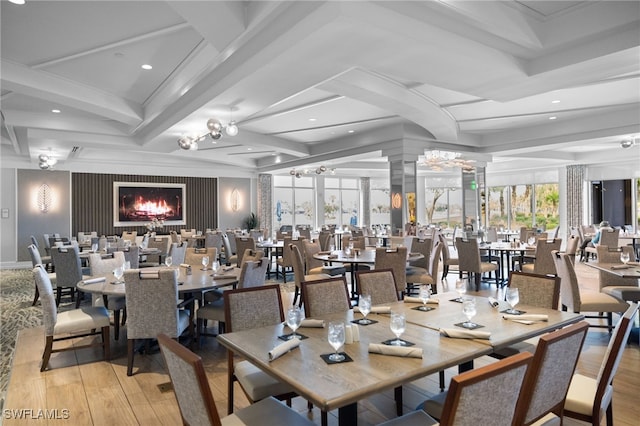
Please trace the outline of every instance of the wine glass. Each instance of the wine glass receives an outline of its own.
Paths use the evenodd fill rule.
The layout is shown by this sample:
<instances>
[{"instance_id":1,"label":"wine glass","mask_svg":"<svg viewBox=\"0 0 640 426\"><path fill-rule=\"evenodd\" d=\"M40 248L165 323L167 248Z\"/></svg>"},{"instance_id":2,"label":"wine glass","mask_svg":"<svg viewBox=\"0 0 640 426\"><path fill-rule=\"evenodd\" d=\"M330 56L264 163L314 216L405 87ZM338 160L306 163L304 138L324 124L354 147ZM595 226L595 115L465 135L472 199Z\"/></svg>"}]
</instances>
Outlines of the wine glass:
<instances>
[{"instance_id":1,"label":"wine glass","mask_svg":"<svg viewBox=\"0 0 640 426\"><path fill-rule=\"evenodd\" d=\"M517 304L518 304L519 300L519 292L518 288L507 288L506 299L507 302L510 306L510 310L509 308L506 312L510 314L517 314L520 312L514 309Z\"/></svg>"},{"instance_id":2,"label":"wine glass","mask_svg":"<svg viewBox=\"0 0 640 426\"><path fill-rule=\"evenodd\" d=\"M216 275L218 271L220 266L219 262L214 260L212 263L211 269L212 269L214 275Z\"/></svg>"},{"instance_id":3,"label":"wine glass","mask_svg":"<svg viewBox=\"0 0 640 426\"><path fill-rule=\"evenodd\" d=\"M367 319L366 317L369 313L371 309L371 294L362 294L359 296L359 300L358 304L360 312L363 314L363 318L358 323L365 325L371 323L371 320Z\"/></svg>"},{"instance_id":4,"label":"wine glass","mask_svg":"<svg viewBox=\"0 0 640 426\"><path fill-rule=\"evenodd\" d=\"M464 280L458 279L455 284L455 289L458 294L458 296L457 301L462 302L463 301L463 297L466 292L467 288L466 283Z\"/></svg>"},{"instance_id":5,"label":"wine glass","mask_svg":"<svg viewBox=\"0 0 640 426\"><path fill-rule=\"evenodd\" d=\"M328 330L328 340L329 344L333 347L335 352L329 356L329 360L336 362L340 362L344 360L345 356L339 353L338 351L345 341L344 322L330 322Z\"/></svg>"},{"instance_id":6,"label":"wine glass","mask_svg":"<svg viewBox=\"0 0 640 426\"><path fill-rule=\"evenodd\" d=\"M203 266L202 270L204 271L208 270L209 258L208 256L203 256L201 261Z\"/></svg>"},{"instance_id":7,"label":"wine glass","mask_svg":"<svg viewBox=\"0 0 640 426\"><path fill-rule=\"evenodd\" d=\"M405 342L400 339L400 337L406 329L406 323L404 314L400 312L392 312L390 322L390 328L392 332L396 335L396 339L391 341L390 345L401 346L405 345Z\"/></svg>"},{"instance_id":8,"label":"wine glass","mask_svg":"<svg viewBox=\"0 0 640 426\"><path fill-rule=\"evenodd\" d=\"M165 259L165 265L170 268L172 265L172 257L170 256L166 256Z\"/></svg>"},{"instance_id":9,"label":"wine glass","mask_svg":"<svg viewBox=\"0 0 640 426\"><path fill-rule=\"evenodd\" d=\"M293 306L289 308L288 307L286 321L288 327L292 330L292 334L287 338L290 340L296 338L300 338L300 336L296 335L296 331L299 327L301 323L302 319L302 314L301 310L299 306Z\"/></svg>"},{"instance_id":10,"label":"wine glass","mask_svg":"<svg viewBox=\"0 0 640 426\"><path fill-rule=\"evenodd\" d=\"M628 252L624 251L623 250L620 254L620 259L622 262L622 263L626 265L630 260L630 256Z\"/></svg>"},{"instance_id":11,"label":"wine glass","mask_svg":"<svg viewBox=\"0 0 640 426\"><path fill-rule=\"evenodd\" d=\"M536 241L535 237L529 237L528 242L529 246L533 246L536 242Z\"/></svg>"},{"instance_id":12,"label":"wine glass","mask_svg":"<svg viewBox=\"0 0 640 426\"><path fill-rule=\"evenodd\" d=\"M117 267L113 270L114 277L115 275L116 281L113 283L116 284L121 284L122 282L121 280L124 274L124 269L123 265L121 265Z\"/></svg>"},{"instance_id":13,"label":"wine glass","mask_svg":"<svg viewBox=\"0 0 640 426\"><path fill-rule=\"evenodd\" d=\"M428 310L426 305L430 297L431 293L431 286L429 285L421 285L419 293L419 297L424 305L419 309L424 311Z\"/></svg>"},{"instance_id":14,"label":"wine glass","mask_svg":"<svg viewBox=\"0 0 640 426\"><path fill-rule=\"evenodd\" d=\"M470 320L475 316L477 312L476 307L476 303L474 298L465 298L462 308L463 310L463 314L468 318L463 324L464 327L469 328L473 328L477 325Z\"/></svg>"}]
</instances>

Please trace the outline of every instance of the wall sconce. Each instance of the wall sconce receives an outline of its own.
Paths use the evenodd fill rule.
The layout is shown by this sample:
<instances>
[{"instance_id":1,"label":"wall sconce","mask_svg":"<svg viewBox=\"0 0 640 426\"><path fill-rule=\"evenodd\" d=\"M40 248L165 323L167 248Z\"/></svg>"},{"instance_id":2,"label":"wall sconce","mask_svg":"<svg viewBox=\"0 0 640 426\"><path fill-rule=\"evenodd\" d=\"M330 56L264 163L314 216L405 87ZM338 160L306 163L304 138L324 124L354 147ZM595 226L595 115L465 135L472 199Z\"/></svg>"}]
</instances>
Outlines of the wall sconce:
<instances>
[{"instance_id":1,"label":"wall sconce","mask_svg":"<svg viewBox=\"0 0 640 426\"><path fill-rule=\"evenodd\" d=\"M50 209L52 205L53 201L53 192L51 188L45 183L38 188L36 201L38 209L43 213L47 213Z\"/></svg>"},{"instance_id":2,"label":"wall sconce","mask_svg":"<svg viewBox=\"0 0 640 426\"><path fill-rule=\"evenodd\" d=\"M239 209L240 200L239 199L239 191L235 188L231 191L230 198L230 204L231 210L236 213Z\"/></svg>"}]
</instances>

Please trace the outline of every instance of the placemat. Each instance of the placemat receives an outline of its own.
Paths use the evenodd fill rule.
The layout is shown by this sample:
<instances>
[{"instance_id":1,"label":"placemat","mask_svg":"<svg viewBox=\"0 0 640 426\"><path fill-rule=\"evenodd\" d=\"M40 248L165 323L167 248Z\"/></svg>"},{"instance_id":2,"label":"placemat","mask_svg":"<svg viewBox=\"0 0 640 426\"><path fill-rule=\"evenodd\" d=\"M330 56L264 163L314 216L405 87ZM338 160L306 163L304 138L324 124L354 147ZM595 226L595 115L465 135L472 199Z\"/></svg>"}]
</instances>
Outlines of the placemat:
<instances>
[{"instance_id":1,"label":"placemat","mask_svg":"<svg viewBox=\"0 0 640 426\"><path fill-rule=\"evenodd\" d=\"M321 354L320 357L328 364L339 364L348 362L352 362L353 360L349 355L344 352L338 352L345 357L344 360L340 361L333 361L328 358L332 355L332 353L328 354Z\"/></svg>"}]
</instances>

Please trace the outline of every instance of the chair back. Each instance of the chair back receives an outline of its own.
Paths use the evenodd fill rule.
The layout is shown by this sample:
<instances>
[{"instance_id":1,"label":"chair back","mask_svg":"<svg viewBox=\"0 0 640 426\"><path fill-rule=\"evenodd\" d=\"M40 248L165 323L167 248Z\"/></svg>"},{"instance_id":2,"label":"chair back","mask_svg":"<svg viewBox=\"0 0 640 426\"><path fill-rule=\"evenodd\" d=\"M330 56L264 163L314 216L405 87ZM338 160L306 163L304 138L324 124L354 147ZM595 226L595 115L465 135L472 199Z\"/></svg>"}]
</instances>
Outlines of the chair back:
<instances>
[{"instance_id":1,"label":"chair back","mask_svg":"<svg viewBox=\"0 0 640 426\"><path fill-rule=\"evenodd\" d=\"M124 253L120 251L113 252L113 258L103 259L100 253L95 253L89 254L89 259L88 257L90 271L90 275L95 276L111 276L114 270L115 269L123 265L125 261Z\"/></svg>"},{"instance_id":2,"label":"chair back","mask_svg":"<svg viewBox=\"0 0 640 426\"><path fill-rule=\"evenodd\" d=\"M246 288L263 286L265 282L266 272L268 265L268 258L263 257L259 260L250 260L245 258L243 265L242 264L239 280L238 288Z\"/></svg>"},{"instance_id":3,"label":"chair back","mask_svg":"<svg viewBox=\"0 0 640 426\"><path fill-rule=\"evenodd\" d=\"M459 269L462 271L480 273L481 271L481 258L477 239L472 238L467 240L459 237L455 239L455 243L458 254Z\"/></svg>"},{"instance_id":4,"label":"chair back","mask_svg":"<svg viewBox=\"0 0 640 426\"><path fill-rule=\"evenodd\" d=\"M596 246L598 263L608 263L621 264L620 254L623 252L628 253L631 261L635 261L635 254L632 246L614 247L613 248L602 245ZM633 286L637 287L639 282L638 278L628 277L620 277L604 271L599 271L599 287L601 291L604 287L613 286Z\"/></svg>"},{"instance_id":5,"label":"chair back","mask_svg":"<svg viewBox=\"0 0 640 426\"><path fill-rule=\"evenodd\" d=\"M330 248L331 243L333 236L333 234L329 231L321 231L318 238L320 245L321 251L328 251Z\"/></svg>"},{"instance_id":6,"label":"chair back","mask_svg":"<svg viewBox=\"0 0 640 426\"><path fill-rule=\"evenodd\" d=\"M76 285L83 277L81 263L78 246L65 246L63 247L52 247L51 249L52 261L55 267L56 275L56 283L58 287L76 287Z\"/></svg>"},{"instance_id":7,"label":"chair back","mask_svg":"<svg viewBox=\"0 0 640 426\"><path fill-rule=\"evenodd\" d=\"M309 240L311 239L311 231L309 227L301 227L297 229L297 230L299 234L300 238L305 238Z\"/></svg>"},{"instance_id":8,"label":"chair back","mask_svg":"<svg viewBox=\"0 0 640 426\"><path fill-rule=\"evenodd\" d=\"M283 244L284 250L283 248L281 263L283 267L293 267L293 255L290 249L288 249L289 245L291 245L292 241L291 237L289 236L284 236L283 239L284 243Z\"/></svg>"},{"instance_id":9,"label":"chair back","mask_svg":"<svg viewBox=\"0 0 640 426\"><path fill-rule=\"evenodd\" d=\"M571 260L575 262L575 258L579 244L580 240L579 236L575 235L570 235L567 240L565 252L567 255L571 256Z\"/></svg>"},{"instance_id":10,"label":"chair back","mask_svg":"<svg viewBox=\"0 0 640 426\"><path fill-rule=\"evenodd\" d=\"M428 270L430 275L435 283L438 283L437 276L439 270L439 266L442 250L443 252L443 246L440 242L436 242L436 243L432 249L430 255L430 262ZM437 291L437 286L433 286L436 288L433 292Z\"/></svg>"},{"instance_id":11,"label":"chair back","mask_svg":"<svg viewBox=\"0 0 640 426\"><path fill-rule=\"evenodd\" d=\"M432 239L414 238L412 245L412 251L422 254L424 256L420 259L416 260L410 262L412 266L420 267L429 270L430 268L431 256L431 252L433 245Z\"/></svg>"},{"instance_id":12,"label":"chair back","mask_svg":"<svg viewBox=\"0 0 640 426\"><path fill-rule=\"evenodd\" d=\"M218 256L221 252L223 244L223 239L222 235L218 233L209 232L205 234L205 248L215 248Z\"/></svg>"},{"instance_id":13,"label":"chair back","mask_svg":"<svg viewBox=\"0 0 640 426\"><path fill-rule=\"evenodd\" d=\"M210 263L216 260L217 252L215 248L201 248L187 247L185 251L185 256L184 263L188 264L192 266L197 266L202 265L202 258L207 255Z\"/></svg>"},{"instance_id":14,"label":"chair back","mask_svg":"<svg viewBox=\"0 0 640 426\"><path fill-rule=\"evenodd\" d=\"M300 254L302 261L303 266L302 273L306 275L306 269L304 269L305 263L305 258L304 241L306 241L306 238L301 237L297 239L291 239L290 245L291 244L295 246L296 246ZM291 267L295 267L295 259L291 259L293 263Z\"/></svg>"},{"instance_id":15,"label":"chair back","mask_svg":"<svg viewBox=\"0 0 640 426\"><path fill-rule=\"evenodd\" d=\"M124 240L127 240L133 242L131 243L135 243L137 235L137 231L124 231L121 238Z\"/></svg>"},{"instance_id":16,"label":"chair back","mask_svg":"<svg viewBox=\"0 0 640 426\"><path fill-rule=\"evenodd\" d=\"M169 374L184 425L202 425L221 426L221 422L209 384L202 360L200 357L165 334L160 333L157 337L158 343Z\"/></svg>"},{"instance_id":17,"label":"chair back","mask_svg":"<svg viewBox=\"0 0 640 426\"><path fill-rule=\"evenodd\" d=\"M254 238L249 237L240 237L235 239L236 243L237 264L239 268L242 264L242 259L246 250L249 249L255 251L256 247Z\"/></svg>"},{"instance_id":18,"label":"chair back","mask_svg":"<svg viewBox=\"0 0 640 426\"><path fill-rule=\"evenodd\" d=\"M580 354L588 328L588 322L582 321L580 322L544 335L539 339L531 366L525 380L515 424L529 425L551 412L561 418L565 401L569 388Z\"/></svg>"},{"instance_id":19,"label":"chair back","mask_svg":"<svg viewBox=\"0 0 640 426\"><path fill-rule=\"evenodd\" d=\"M513 288L518 288L519 292L519 301L524 305L529 305L544 308L557 310L559 305L561 278L557 276L541 275L515 271L511 271L509 275L508 287Z\"/></svg>"},{"instance_id":20,"label":"chair back","mask_svg":"<svg viewBox=\"0 0 640 426\"><path fill-rule=\"evenodd\" d=\"M497 229L496 227L488 227L486 233L485 240L488 242L498 242L498 238Z\"/></svg>"},{"instance_id":21,"label":"chair back","mask_svg":"<svg viewBox=\"0 0 640 426\"><path fill-rule=\"evenodd\" d=\"M127 317L127 336L129 340L134 339L155 338L159 333L164 333L174 338L178 337L179 330L178 309L178 269L163 269L148 272L143 270L128 270L124 273Z\"/></svg>"},{"instance_id":22,"label":"chair back","mask_svg":"<svg viewBox=\"0 0 640 426\"><path fill-rule=\"evenodd\" d=\"M292 267L294 274L295 285L299 290L301 287L301 283L305 280L304 263L302 255L299 249L295 244L292 243L287 247L290 252L292 260Z\"/></svg>"},{"instance_id":23,"label":"chair back","mask_svg":"<svg viewBox=\"0 0 640 426\"><path fill-rule=\"evenodd\" d=\"M517 406L524 379L533 357L530 353L524 352L482 367L466 372L452 378L447 396L444 403L440 425L446 426L450 425L473 426L490 423L494 426L511 426L517 411Z\"/></svg>"},{"instance_id":24,"label":"chair back","mask_svg":"<svg viewBox=\"0 0 640 426\"><path fill-rule=\"evenodd\" d=\"M394 249L382 248L376 248L376 256L374 269L392 269L394 277L397 292L402 293L405 291L407 283L406 278L406 267L408 247L398 247Z\"/></svg>"},{"instance_id":25,"label":"chair back","mask_svg":"<svg viewBox=\"0 0 640 426\"><path fill-rule=\"evenodd\" d=\"M27 247L27 248L31 258L32 263L32 267L42 264L42 261L41 256L37 248L38 247L33 244L32 244Z\"/></svg>"},{"instance_id":26,"label":"chair back","mask_svg":"<svg viewBox=\"0 0 640 426\"><path fill-rule=\"evenodd\" d=\"M561 278L560 289L560 302L564 307L565 305L570 312L580 313L581 301L579 287L573 263L571 261L569 255L555 251L553 253L556 266L557 275Z\"/></svg>"},{"instance_id":27,"label":"chair back","mask_svg":"<svg viewBox=\"0 0 640 426\"><path fill-rule=\"evenodd\" d=\"M187 247L187 243L183 242L184 243L177 243L173 242L171 246L168 256L172 256L172 264L176 265L181 264L185 262L186 251Z\"/></svg>"},{"instance_id":28,"label":"chair back","mask_svg":"<svg viewBox=\"0 0 640 426\"><path fill-rule=\"evenodd\" d=\"M180 229L180 234L183 239L185 239L193 237L195 234L196 236L196 230L194 229Z\"/></svg>"},{"instance_id":29,"label":"chair back","mask_svg":"<svg viewBox=\"0 0 640 426\"><path fill-rule=\"evenodd\" d=\"M310 318L336 313L345 312L351 308L350 298L345 276L341 276L327 279L302 282L301 285L302 298L304 303L305 317Z\"/></svg>"},{"instance_id":30,"label":"chair back","mask_svg":"<svg viewBox=\"0 0 640 426\"><path fill-rule=\"evenodd\" d=\"M349 246L349 244L352 244L354 249L357 249L364 250L366 247L365 237L361 236L357 237L355 237L350 234L346 234L342 236L342 247L343 249Z\"/></svg>"},{"instance_id":31,"label":"chair back","mask_svg":"<svg viewBox=\"0 0 640 426\"><path fill-rule=\"evenodd\" d=\"M309 271L315 268L324 266L324 261L320 260L313 257L322 250L321 249L319 242L315 242L308 240L303 240L304 255L306 271Z\"/></svg>"},{"instance_id":32,"label":"chair back","mask_svg":"<svg viewBox=\"0 0 640 426\"><path fill-rule=\"evenodd\" d=\"M550 240L539 238L537 241L535 253L535 260L533 272L536 274L547 275L545 274L556 275L555 263L552 256L551 252L560 250L562 239L555 238L557 239Z\"/></svg>"},{"instance_id":33,"label":"chair back","mask_svg":"<svg viewBox=\"0 0 640 426\"><path fill-rule=\"evenodd\" d=\"M278 285L268 285L264 286L229 290L223 293L225 312L225 328L226 332L240 331L272 325L278 324L284 322L284 315L281 298L280 289Z\"/></svg>"},{"instance_id":34,"label":"chair back","mask_svg":"<svg viewBox=\"0 0 640 426\"><path fill-rule=\"evenodd\" d=\"M599 230L601 234L599 242L600 245L605 245L609 247L618 247L619 234L619 230L615 229L608 229L604 228Z\"/></svg>"},{"instance_id":35,"label":"chair back","mask_svg":"<svg viewBox=\"0 0 640 426\"><path fill-rule=\"evenodd\" d=\"M391 248L404 247L406 247L409 252L413 250L412 246L415 239L413 236L408 236L404 237L398 236L391 236L390 239L390 244Z\"/></svg>"},{"instance_id":36,"label":"chair back","mask_svg":"<svg viewBox=\"0 0 640 426\"><path fill-rule=\"evenodd\" d=\"M139 257L140 246L133 244L127 248L122 250L123 254L124 254L125 262L129 262L131 269L138 269L139 265L140 255Z\"/></svg>"},{"instance_id":37,"label":"chair back","mask_svg":"<svg viewBox=\"0 0 640 426\"><path fill-rule=\"evenodd\" d=\"M228 232L226 233L230 249L230 255L232 254L236 254L238 253L236 239L237 241L237 235L233 232Z\"/></svg>"},{"instance_id":38,"label":"chair back","mask_svg":"<svg viewBox=\"0 0 640 426\"><path fill-rule=\"evenodd\" d=\"M51 247L49 239L50 237L50 235L45 233L44 235L43 233L43 239L45 248L46 249L48 254L48 251Z\"/></svg>"},{"instance_id":39,"label":"chair back","mask_svg":"<svg viewBox=\"0 0 640 426\"><path fill-rule=\"evenodd\" d=\"M179 236L177 232L172 230L171 232L170 230L170 235L171 241L172 243L176 243L181 242L181 235L179 239Z\"/></svg>"},{"instance_id":40,"label":"chair back","mask_svg":"<svg viewBox=\"0 0 640 426\"><path fill-rule=\"evenodd\" d=\"M526 243L528 242L529 238L536 238L537 236L537 230L534 228L521 227L520 230L520 234L519 236L521 243Z\"/></svg>"},{"instance_id":41,"label":"chair back","mask_svg":"<svg viewBox=\"0 0 640 426\"><path fill-rule=\"evenodd\" d=\"M396 302L398 301L398 293L394 278L393 269L387 269L361 270L356 271L356 277L358 294L367 294L371 295L371 304L374 305Z\"/></svg>"},{"instance_id":42,"label":"chair back","mask_svg":"<svg viewBox=\"0 0 640 426\"><path fill-rule=\"evenodd\" d=\"M53 336L55 325L57 321L57 307L52 285L49 277L42 264L38 264L33 269L33 275L40 297L43 316L43 324L45 332L45 336Z\"/></svg>"},{"instance_id":43,"label":"chair back","mask_svg":"<svg viewBox=\"0 0 640 426\"><path fill-rule=\"evenodd\" d=\"M440 233L438 233L438 239L442 247L441 252L442 250L442 259L444 264L446 264L451 258L451 256L449 248L448 243L444 234Z\"/></svg>"},{"instance_id":44,"label":"chair back","mask_svg":"<svg viewBox=\"0 0 640 426\"><path fill-rule=\"evenodd\" d=\"M261 260L265 257L265 253L263 250L257 249L259 250L246 249L244 252L242 259L242 262L240 266L241 267L248 261L263 261Z\"/></svg>"}]
</instances>

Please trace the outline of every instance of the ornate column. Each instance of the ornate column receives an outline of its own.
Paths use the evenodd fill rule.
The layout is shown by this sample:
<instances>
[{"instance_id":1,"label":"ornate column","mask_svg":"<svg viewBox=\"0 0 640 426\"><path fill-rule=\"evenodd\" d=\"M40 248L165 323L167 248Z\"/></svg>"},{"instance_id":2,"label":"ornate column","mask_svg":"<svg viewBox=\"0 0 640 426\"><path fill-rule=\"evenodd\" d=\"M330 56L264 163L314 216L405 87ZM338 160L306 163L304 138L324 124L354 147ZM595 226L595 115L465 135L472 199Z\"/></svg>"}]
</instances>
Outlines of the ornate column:
<instances>
[{"instance_id":1,"label":"ornate column","mask_svg":"<svg viewBox=\"0 0 640 426\"><path fill-rule=\"evenodd\" d=\"M272 175L268 174L258 174L257 191L257 213L261 229L262 228L269 228L269 235L273 235L274 231L272 227L273 208L272 207Z\"/></svg>"},{"instance_id":2,"label":"ornate column","mask_svg":"<svg viewBox=\"0 0 640 426\"><path fill-rule=\"evenodd\" d=\"M371 210L370 199L370 177L360 177L360 191L362 199L361 200L361 220L360 225L363 226L365 225L369 227L371 226L370 214Z\"/></svg>"},{"instance_id":3,"label":"ornate column","mask_svg":"<svg viewBox=\"0 0 640 426\"><path fill-rule=\"evenodd\" d=\"M584 186L586 174L586 165L570 165L566 167L566 210L567 230L570 230L572 226L579 226L583 224L584 196Z\"/></svg>"}]
</instances>

